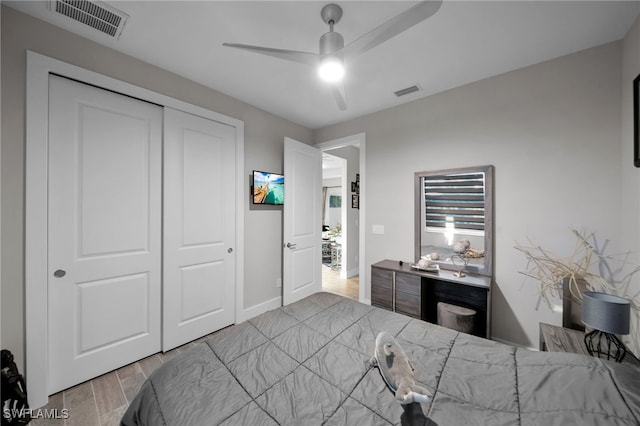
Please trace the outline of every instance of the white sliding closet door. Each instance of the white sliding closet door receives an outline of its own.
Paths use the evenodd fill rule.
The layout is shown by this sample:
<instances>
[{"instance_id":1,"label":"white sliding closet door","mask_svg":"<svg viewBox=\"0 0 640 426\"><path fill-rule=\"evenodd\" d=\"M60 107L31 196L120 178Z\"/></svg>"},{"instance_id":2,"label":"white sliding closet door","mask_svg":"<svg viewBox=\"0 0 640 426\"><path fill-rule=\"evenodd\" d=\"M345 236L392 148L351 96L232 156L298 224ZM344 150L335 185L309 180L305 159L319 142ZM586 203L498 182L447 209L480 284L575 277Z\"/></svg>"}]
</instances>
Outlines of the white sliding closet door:
<instances>
[{"instance_id":1,"label":"white sliding closet door","mask_svg":"<svg viewBox=\"0 0 640 426\"><path fill-rule=\"evenodd\" d=\"M234 305L235 284L236 176L235 131L234 127L165 107L164 126L164 198L163 239L164 245L163 272L163 350L165 351L231 324L235 320Z\"/></svg>"},{"instance_id":2,"label":"white sliding closet door","mask_svg":"<svg viewBox=\"0 0 640 426\"><path fill-rule=\"evenodd\" d=\"M162 107L56 76L50 76L49 114L48 264L49 394L56 392L152 354L160 351L161 255L161 171Z\"/></svg>"}]
</instances>

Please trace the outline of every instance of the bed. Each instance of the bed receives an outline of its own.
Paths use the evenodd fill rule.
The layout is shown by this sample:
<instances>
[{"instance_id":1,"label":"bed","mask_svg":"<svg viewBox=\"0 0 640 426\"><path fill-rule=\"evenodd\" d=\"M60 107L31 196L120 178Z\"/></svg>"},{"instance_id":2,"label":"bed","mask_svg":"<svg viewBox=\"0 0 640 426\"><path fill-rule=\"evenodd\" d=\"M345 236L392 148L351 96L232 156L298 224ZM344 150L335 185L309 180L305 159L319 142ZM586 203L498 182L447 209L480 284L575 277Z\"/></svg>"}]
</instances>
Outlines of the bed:
<instances>
[{"instance_id":1,"label":"bed","mask_svg":"<svg viewBox=\"0 0 640 426\"><path fill-rule=\"evenodd\" d=\"M576 354L535 352L468 335L367 305L329 293L318 293L293 304L270 311L245 322L220 331L169 361L148 378L122 418L122 425L421 425L636 425L640 424L640 368ZM413 364L416 381L433 393L432 401L423 404L399 405L386 386L378 370L368 365L379 331L389 331L404 348Z\"/></svg>"}]
</instances>

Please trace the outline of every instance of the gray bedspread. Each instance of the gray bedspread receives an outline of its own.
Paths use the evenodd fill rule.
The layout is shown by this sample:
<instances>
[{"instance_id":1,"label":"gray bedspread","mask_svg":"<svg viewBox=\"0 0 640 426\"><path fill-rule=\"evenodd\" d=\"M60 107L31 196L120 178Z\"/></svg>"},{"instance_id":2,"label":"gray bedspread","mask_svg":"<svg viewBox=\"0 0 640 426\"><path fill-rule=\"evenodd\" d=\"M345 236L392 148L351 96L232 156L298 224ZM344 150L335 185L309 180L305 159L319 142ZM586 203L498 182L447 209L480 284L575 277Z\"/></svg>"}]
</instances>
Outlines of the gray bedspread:
<instances>
[{"instance_id":1,"label":"gray bedspread","mask_svg":"<svg viewBox=\"0 0 640 426\"><path fill-rule=\"evenodd\" d=\"M464 334L327 293L319 293L292 304L263 314L250 320L223 330L169 361L149 377L123 417L122 425L361 425L416 424L441 425L640 425L640 369L581 355L529 351ZM366 364L373 352L375 337L381 330L391 333L405 349L414 366L417 381L434 393L432 402L402 406L397 403L377 370Z\"/></svg>"}]
</instances>

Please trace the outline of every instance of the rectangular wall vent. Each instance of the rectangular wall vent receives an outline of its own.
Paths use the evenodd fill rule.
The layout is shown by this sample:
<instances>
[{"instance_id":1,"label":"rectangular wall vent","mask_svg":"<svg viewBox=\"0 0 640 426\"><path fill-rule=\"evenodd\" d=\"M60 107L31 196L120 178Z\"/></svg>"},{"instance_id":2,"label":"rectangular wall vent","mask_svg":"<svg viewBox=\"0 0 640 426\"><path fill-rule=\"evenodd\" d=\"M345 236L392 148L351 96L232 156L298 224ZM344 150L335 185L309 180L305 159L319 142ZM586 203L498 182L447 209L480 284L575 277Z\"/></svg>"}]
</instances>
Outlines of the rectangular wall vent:
<instances>
[{"instance_id":1,"label":"rectangular wall vent","mask_svg":"<svg viewBox=\"0 0 640 426\"><path fill-rule=\"evenodd\" d=\"M50 0L50 7L52 11L59 13L81 23L89 26L103 33L115 38L119 38L126 22L130 16L98 0Z\"/></svg>"},{"instance_id":2,"label":"rectangular wall vent","mask_svg":"<svg viewBox=\"0 0 640 426\"><path fill-rule=\"evenodd\" d=\"M419 86L418 85L414 85L394 92L397 97L399 97L407 95L418 91L421 90Z\"/></svg>"}]
</instances>

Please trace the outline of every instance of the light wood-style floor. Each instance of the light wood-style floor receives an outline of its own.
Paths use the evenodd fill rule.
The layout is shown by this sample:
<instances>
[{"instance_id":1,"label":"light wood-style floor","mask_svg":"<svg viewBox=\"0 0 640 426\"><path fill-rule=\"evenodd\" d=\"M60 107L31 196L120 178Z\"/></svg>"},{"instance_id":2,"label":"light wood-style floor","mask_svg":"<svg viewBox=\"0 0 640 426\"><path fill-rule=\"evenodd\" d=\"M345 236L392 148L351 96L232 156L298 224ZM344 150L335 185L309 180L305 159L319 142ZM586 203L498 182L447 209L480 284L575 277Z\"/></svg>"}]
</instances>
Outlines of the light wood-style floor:
<instances>
[{"instance_id":1,"label":"light wood-style floor","mask_svg":"<svg viewBox=\"0 0 640 426\"><path fill-rule=\"evenodd\" d=\"M340 278L340 270L335 270L323 264L322 269L323 290L329 292L341 295L355 300L359 300L359 277L357 276L347 279Z\"/></svg>"},{"instance_id":2,"label":"light wood-style floor","mask_svg":"<svg viewBox=\"0 0 640 426\"><path fill-rule=\"evenodd\" d=\"M119 425L120 419L135 396L143 382L157 368L180 352L187 350L197 343L210 337L209 335L163 354L159 353L53 395L49 399L49 404L40 410L34 410L34 413L46 413L45 409L57 414L62 417L63 409L68 410L68 418L53 419L35 418L30 424L36 426L104 426ZM340 272L323 265L323 290L345 296L357 300L359 296L359 277L344 279L340 278Z\"/></svg>"},{"instance_id":3,"label":"light wood-style floor","mask_svg":"<svg viewBox=\"0 0 640 426\"><path fill-rule=\"evenodd\" d=\"M67 409L68 415L66 419L61 418L55 419L36 418L29 424L36 426L44 425L71 426L102 426L119 425L122 416L147 377L157 368L180 352L187 350L192 346L211 336L209 335L165 353L159 353L63 391L49 397L49 404L40 410L34 410L34 414L44 413L48 410L54 410L60 417L64 417L62 410Z\"/></svg>"}]
</instances>

